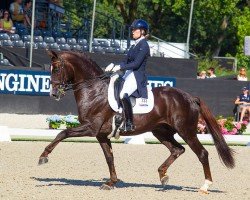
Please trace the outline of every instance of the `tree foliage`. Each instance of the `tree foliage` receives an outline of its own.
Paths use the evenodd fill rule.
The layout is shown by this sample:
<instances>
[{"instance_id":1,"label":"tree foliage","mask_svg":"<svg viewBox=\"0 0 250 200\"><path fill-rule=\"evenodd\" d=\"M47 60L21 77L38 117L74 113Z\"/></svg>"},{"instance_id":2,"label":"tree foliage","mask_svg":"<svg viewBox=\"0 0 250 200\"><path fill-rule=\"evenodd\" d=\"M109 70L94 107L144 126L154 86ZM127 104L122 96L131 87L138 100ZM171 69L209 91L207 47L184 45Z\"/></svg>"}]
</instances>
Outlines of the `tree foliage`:
<instances>
[{"instance_id":1,"label":"tree foliage","mask_svg":"<svg viewBox=\"0 0 250 200\"><path fill-rule=\"evenodd\" d=\"M243 49L244 37L250 34L250 0L195 0L192 24L190 46L190 50L195 53L201 55L220 56L230 55L240 57L240 63L244 65L249 65L249 57L244 56ZM116 19L122 23L130 25L135 18L142 18L148 21L150 25L150 33L164 40L171 42L186 42L189 18L191 2L191 0L106 0L99 0L97 6L97 15L95 35L97 37L109 36L113 25L112 19ZM79 0L75 1L65 0L64 2L68 9L74 10L77 13L76 18L84 11L79 8L84 5L90 8L88 15L91 16L93 0ZM105 13L105 15L110 16L108 18L100 13Z\"/></svg>"}]
</instances>

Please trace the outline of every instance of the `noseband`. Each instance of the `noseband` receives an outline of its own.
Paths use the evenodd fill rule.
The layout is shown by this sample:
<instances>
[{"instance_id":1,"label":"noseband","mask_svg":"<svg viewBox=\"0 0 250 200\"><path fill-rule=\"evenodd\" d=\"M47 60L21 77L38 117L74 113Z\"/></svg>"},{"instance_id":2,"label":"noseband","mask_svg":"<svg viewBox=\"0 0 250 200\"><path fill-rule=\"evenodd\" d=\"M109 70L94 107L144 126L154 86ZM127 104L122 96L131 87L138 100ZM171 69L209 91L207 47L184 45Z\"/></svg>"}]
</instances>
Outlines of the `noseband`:
<instances>
[{"instance_id":1,"label":"noseband","mask_svg":"<svg viewBox=\"0 0 250 200\"><path fill-rule=\"evenodd\" d=\"M75 83L71 83L67 82L67 79L65 71L65 62L63 58L59 56L58 55L58 60L51 62L51 74L52 74L54 69L58 69L55 73L60 76L58 81L51 81L52 84L59 86L58 88L59 96L63 95L67 92L66 91L73 89L72 90L76 91L84 87L89 87L93 85L93 83L87 84L88 85L83 85L84 81L85 82L91 81L95 79L99 79L103 80L107 78L110 78L113 74L112 72L108 72L104 73L99 76L97 76L90 78L86 80ZM56 68L55 66L54 68L54 64L57 64ZM80 87L76 87L80 85L82 86Z\"/></svg>"},{"instance_id":2,"label":"noseband","mask_svg":"<svg viewBox=\"0 0 250 200\"><path fill-rule=\"evenodd\" d=\"M58 86L58 89L59 95L62 95L66 93L64 92L70 89L69 86L71 84L68 84L66 78L67 78L66 75L64 68L65 68L65 63L64 59L59 56L57 61L52 62L51 65L51 74L52 74L54 69L57 69L57 71L53 73L57 73L55 74L59 75L59 80L57 81L52 81L51 79L51 83ZM55 68L54 64L58 64L57 65Z\"/></svg>"}]
</instances>

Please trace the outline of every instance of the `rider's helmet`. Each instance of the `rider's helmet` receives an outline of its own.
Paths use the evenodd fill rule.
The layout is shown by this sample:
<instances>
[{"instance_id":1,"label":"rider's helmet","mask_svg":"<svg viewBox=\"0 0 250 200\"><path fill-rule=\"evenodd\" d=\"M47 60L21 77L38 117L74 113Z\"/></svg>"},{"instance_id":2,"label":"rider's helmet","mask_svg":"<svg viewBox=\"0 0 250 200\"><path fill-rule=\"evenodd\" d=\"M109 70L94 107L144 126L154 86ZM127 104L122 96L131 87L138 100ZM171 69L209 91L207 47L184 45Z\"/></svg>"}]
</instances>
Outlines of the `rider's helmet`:
<instances>
[{"instance_id":1,"label":"rider's helmet","mask_svg":"<svg viewBox=\"0 0 250 200\"><path fill-rule=\"evenodd\" d=\"M131 25L131 29L134 30L132 29L137 29L144 30L145 31L145 35L147 35L149 30L149 26L147 22L144 20L140 19L136 19L136 21L135 19Z\"/></svg>"}]
</instances>

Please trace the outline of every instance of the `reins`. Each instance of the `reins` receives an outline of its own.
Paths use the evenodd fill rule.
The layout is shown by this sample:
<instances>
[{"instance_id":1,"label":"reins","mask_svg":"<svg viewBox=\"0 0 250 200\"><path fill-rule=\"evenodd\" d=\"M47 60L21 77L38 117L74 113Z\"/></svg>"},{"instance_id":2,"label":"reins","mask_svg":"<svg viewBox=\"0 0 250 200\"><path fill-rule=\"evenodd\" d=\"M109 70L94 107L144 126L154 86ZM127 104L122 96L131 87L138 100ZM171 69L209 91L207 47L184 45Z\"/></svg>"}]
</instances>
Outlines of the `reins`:
<instances>
[{"instance_id":1,"label":"reins","mask_svg":"<svg viewBox=\"0 0 250 200\"><path fill-rule=\"evenodd\" d=\"M59 88L58 89L60 94L64 94L67 91L72 90L75 92L83 88L87 88L92 86L95 83L92 81L97 79L104 80L111 77L113 74L113 72L105 72L102 74L94 77L88 78L90 79L80 81L76 83L65 83L65 71L64 70L65 62L59 55L58 59L60 59L51 63L52 67L54 67L53 64L61 63L59 64L61 65L56 67L59 68L58 74L60 74L60 81L51 81L51 83L53 83L59 86ZM89 84L87 85L85 84L89 82L92 82L92 83ZM63 71L64 73L62 73ZM52 71L51 72L52 74ZM79 87L80 86L82 87Z\"/></svg>"}]
</instances>

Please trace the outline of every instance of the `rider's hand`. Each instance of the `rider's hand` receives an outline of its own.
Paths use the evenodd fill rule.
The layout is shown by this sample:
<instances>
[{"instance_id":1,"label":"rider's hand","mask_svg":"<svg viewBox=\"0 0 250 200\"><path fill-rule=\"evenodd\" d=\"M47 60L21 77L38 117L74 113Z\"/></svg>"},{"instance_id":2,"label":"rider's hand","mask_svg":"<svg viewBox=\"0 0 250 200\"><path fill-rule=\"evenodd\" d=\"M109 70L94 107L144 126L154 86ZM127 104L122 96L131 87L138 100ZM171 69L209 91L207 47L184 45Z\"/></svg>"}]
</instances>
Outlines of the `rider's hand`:
<instances>
[{"instance_id":1,"label":"rider's hand","mask_svg":"<svg viewBox=\"0 0 250 200\"><path fill-rule=\"evenodd\" d=\"M105 69L106 72L111 71L114 67L115 66L114 63L110 63Z\"/></svg>"},{"instance_id":2,"label":"rider's hand","mask_svg":"<svg viewBox=\"0 0 250 200\"><path fill-rule=\"evenodd\" d=\"M111 70L114 72L119 71L121 69L120 65L115 65L113 69Z\"/></svg>"}]
</instances>

